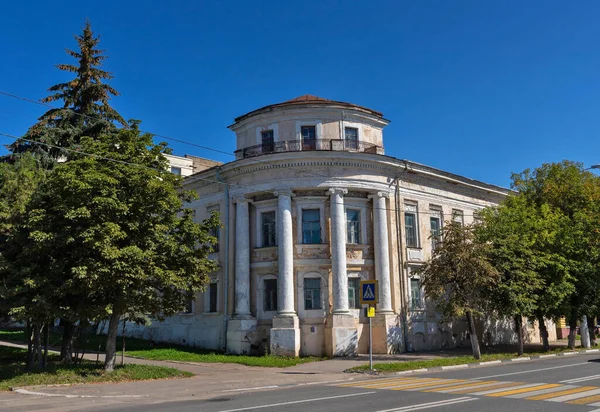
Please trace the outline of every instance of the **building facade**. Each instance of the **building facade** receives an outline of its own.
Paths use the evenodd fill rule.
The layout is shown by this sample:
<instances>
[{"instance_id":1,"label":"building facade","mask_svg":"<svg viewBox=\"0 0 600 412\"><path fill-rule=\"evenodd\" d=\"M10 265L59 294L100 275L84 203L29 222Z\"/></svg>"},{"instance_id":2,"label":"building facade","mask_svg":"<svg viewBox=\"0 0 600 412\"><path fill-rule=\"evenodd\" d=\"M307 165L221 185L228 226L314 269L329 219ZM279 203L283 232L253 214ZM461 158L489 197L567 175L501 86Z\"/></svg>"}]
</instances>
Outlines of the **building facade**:
<instances>
[{"instance_id":1,"label":"building facade","mask_svg":"<svg viewBox=\"0 0 600 412\"><path fill-rule=\"evenodd\" d=\"M368 320L359 299L360 280L377 280L379 299L373 325L373 351L377 353L440 349L470 344L465 321L445 323L432 305L425 302L415 270L429 258L446 221L453 220L468 224L475 220L480 209L498 203L508 194L509 190L408 161L385 156L383 131L388 122L379 112L356 105L307 96L264 107L236 118L230 128L237 137L236 160L186 176L184 187L198 192L200 198L189 205L200 222L214 211L220 212L223 228L215 234L220 246L211 258L218 260L220 269L211 275L211 282L185 313L149 327L136 329L132 332L144 337L242 353L271 353L283 355L348 355L368 352ZM509 321L486 319L478 325L483 344L511 343L516 338ZM540 339L535 323L527 323L529 340Z\"/></svg>"}]
</instances>

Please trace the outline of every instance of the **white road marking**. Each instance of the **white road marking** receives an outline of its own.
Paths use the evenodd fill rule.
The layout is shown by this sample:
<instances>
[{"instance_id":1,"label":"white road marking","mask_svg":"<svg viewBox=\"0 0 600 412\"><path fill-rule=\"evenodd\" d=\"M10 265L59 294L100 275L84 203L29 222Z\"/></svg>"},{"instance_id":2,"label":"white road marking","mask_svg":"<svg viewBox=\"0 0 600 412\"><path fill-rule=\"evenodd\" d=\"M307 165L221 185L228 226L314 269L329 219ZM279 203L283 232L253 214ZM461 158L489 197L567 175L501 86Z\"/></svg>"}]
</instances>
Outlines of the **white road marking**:
<instances>
[{"instance_id":1,"label":"white road marking","mask_svg":"<svg viewBox=\"0 0 600 412\"><path fill-rule=\"evenodd\" d=\"M424 409L441 407L443 406L476 400L479 398L464 397L447 400L420 404L411 405L397 408L375 411L378 412L405 412Z\"/></svg>"},{"instance_id":2,"label":"white road marking","mask_svg":"<svg viewBox=\"0 0 600 412\"><path fill-rule=\"evenodd\" d=\"M525 384L514 386L499 388L471 393L473 395L478 395L478 396L496 393L526 388L541 385L538 383L528 383L530 384Z\"/></svg>"},{"instance_id":3,"label":"white road marking","mask_svg":"<svg viewBox=\"0 0 600 412\"><path fill-rule=\"evenodd\" d=\"M39 392L26 390L27 389L16 389L12 392L16 392L22 394L39 396L50 397L78 398L138 398L147 397L147 395L103 395L99 396L93 395L72 395L68 394L48 393Z\"/></svg>"},{"instance_id":4,"label":"white road marking","mask_svg":"<svg viewBox=\"0 0 600 412\"><path fill-rule=\"evenodd\" d=\"M302 400L285 402L265 405L251 406L242 408L225 410L219 412L234 412L252 410L257 409L261 409L273 407L304 403L315 402L319 401L349 397L359 396L377 393L375 390L371 392L365 392L350 394L334 396Z\"/></svg>"},{"instance_id":5,"label":"white road marking","mask_svg":"<svg viewBox=\"0 0 600 412\"><path fill-rule=\"evenodd\" d=\"M544 399L547 401L556 402L565 402L589 396L600 394L600 389L594 389L596 390L591 390L568 395L561 396L553 398L548 399Z\"/></svg>"},{"instance_id":6,"label":"white road marking","mask_svg":"<svg viewBox=\"0 0 600 412\"><path fill-rule=\"evenodd\" d=\"M276 385L272 385L270 386L257 387L247 388L241 388L235 389L223 390L220 392L229 392L246 391L257 390L264 389L268 389L277 388L280 386Z\"/></svg>"},{"instance_id":7,"label":"white road marking","mask_svg":"<svg viewBox=\"0 0 600 412\"><path fill-rule=\"evenodd\" d=\"M571 367L579 365L583 365L590 364L587 362L581 362L583 363L578 363L574 364L552 367L537 369L523 371L510 373L493 375L482 377L478 377L476 378L477 380L498 377L514 375L529 373L530 373L547 370L548 370Z\"/></svg>"},{"instance_id":8,"label":"white road marking","mask_svg":"<svg viewBox=\"0 0 600 412\"><path fill-rule=\"evenodd\" d=\"M513 395L505 396L508 398L514 398L516 399L530 397L549 393L562 391L564 390L576 388L578 386L572 385L562 385L555 387L531 392L527 392Z\"/></svg>"},{"instance_id":9,"label":"white road marking","mask_svg":"<svg viewBox=\"0 0 600 412\"><path fill-rule=\"evenodd\" d=\"M594 375L583 377L576 378L567 380L559 381L559 383L573 383L596 379L600 378L600 374L596 375Z\"/></svg>"}]
</instances>

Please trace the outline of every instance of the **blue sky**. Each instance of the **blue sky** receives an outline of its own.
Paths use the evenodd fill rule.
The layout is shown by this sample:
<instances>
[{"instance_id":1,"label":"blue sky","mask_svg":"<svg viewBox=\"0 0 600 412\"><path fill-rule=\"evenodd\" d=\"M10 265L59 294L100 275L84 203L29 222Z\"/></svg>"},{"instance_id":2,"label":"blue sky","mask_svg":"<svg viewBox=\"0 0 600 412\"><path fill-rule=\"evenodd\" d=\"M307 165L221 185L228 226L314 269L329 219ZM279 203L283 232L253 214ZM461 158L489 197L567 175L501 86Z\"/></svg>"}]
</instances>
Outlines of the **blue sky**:
<instances>
[{"instance_id":1,"label":"blue sky","mask_svg":"<svg viewBox=\"0 0 600 412\"><path fill-rule=\"evenodd\" d=\"M109 57L104 67L115 75L112 85L123 94L113 100L113 106L126 118L142 119L142 129L230 152L235 151L235 136L226 128L235 117L262 106L309 94L358 104L381 111L392 122L384 131L385 154L408 159L494 184L509 186L511 173L568 158L588 165L600 163L599 115L600 104L600 2L434 0L430 1L238 1L228 0L148 1L60 2L8 2L2 6L3 23L0 27L0 90L34 99L45 98L47 87L69 78L53 65L73 62L63 49L76 47L72 35L78 33L88 17ZM45 108L0 95L0 132L20 135L44 112ZM174 151L225 161L233 160L231 156L173 143ZM10 143L8 138L0 137L0 144Z\"/></svg>"}]
</instances>

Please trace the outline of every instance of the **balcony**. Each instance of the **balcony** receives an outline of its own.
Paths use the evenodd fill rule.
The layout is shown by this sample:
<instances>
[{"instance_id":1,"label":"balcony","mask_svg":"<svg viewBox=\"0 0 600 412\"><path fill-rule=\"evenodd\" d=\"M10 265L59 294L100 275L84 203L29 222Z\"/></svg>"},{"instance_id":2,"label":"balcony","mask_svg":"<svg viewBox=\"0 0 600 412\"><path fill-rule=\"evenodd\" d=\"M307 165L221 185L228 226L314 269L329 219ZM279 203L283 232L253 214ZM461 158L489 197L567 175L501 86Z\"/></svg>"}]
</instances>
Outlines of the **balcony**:
<instances>
[{"instance_id":1,"label":"balcony","mask_svg":"<svg viewBox=\"0 0 600 412\"><path fill-rule=\"evenodd\" d=\"M254 157L267 154L289 152L312 151L336 151L357 152L377 154L384 154L383 148L374 144L362 141L351 141L340 139L317 139L313 140L296 140L282 141L252 146L235 151L236 160Z\"/></svg>"}]
</instances>

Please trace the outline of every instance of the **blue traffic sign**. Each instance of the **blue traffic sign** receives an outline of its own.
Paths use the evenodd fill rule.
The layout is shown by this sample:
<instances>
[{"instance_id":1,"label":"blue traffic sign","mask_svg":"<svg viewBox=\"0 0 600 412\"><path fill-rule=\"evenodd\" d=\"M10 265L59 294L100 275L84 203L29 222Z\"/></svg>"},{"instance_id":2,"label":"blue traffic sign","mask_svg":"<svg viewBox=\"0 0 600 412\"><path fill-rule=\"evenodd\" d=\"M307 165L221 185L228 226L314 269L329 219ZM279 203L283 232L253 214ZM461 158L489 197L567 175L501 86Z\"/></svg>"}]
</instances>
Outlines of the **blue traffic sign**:
<instances>
[{"instance_id":1,"label":"blue traffic sign","mask_svg":"<svg viewBox=\"0 0 600 412\"><path fill-rule=\"evenodd\" d=\"M375 280L370 280L366 281L360 281L360 289L361 293L360 298L360 304L377 304L378 300L377 281Z\"/></svg>"}]
</instances>

